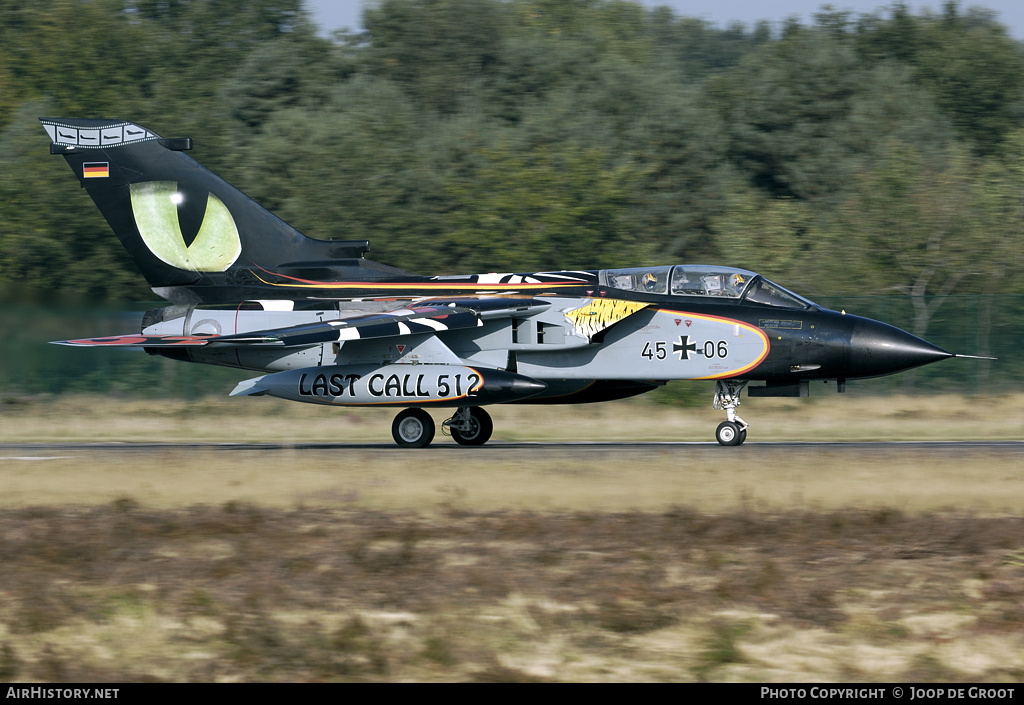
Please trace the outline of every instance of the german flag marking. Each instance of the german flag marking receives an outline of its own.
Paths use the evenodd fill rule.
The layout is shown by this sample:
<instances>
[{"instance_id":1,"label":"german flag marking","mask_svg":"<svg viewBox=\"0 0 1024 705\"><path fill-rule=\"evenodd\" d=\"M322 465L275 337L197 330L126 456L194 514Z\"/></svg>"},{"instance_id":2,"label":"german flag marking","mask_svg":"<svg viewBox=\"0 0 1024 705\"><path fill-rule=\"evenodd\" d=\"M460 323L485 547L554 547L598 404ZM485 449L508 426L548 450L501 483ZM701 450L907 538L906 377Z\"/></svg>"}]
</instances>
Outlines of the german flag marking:
<instances>
[{"instance_id":1,"label":"german flag marking","mask_svg":"<svg viewBox=\"0 0 1024 705\"><path fill-rule=\"evenodd\" d=\"M102 163L84 163L83 168L83 178L109 178L109 163L104 162Z\"/></svg>"}]
</instances>

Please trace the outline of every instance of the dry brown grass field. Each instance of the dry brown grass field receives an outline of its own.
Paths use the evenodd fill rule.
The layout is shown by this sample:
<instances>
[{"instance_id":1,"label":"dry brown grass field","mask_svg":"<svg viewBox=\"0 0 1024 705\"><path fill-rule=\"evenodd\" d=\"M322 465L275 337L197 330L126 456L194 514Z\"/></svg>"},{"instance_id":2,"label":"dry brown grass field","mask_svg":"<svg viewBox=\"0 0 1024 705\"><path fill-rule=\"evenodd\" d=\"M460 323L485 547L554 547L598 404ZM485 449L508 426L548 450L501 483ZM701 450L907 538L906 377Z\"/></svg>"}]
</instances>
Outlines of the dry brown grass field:
<instances>
[{"instance_id":1,"label":"dry brown grass field","mask_svg":"<svg viewBox=\"0 0 1024 705\"><path fill-rule=\"evenodd\" d=\"M494 408L496 447L460 448L444 437L422 452L388 447L391 412L321 409L260 399L169 402L85 398L11 399L0 408L0 443L125 442L125 449L20 445L0 451L0 681L833 681L998 682L1024 678L1024 481L1019 452L895 445L849 451L828 446L777 446L757 441L1015 439L1024 438L1024 399L868 398L750 400L740 411L753 425L747 446L664 445L652 441L708 441L720 414L631 402L592 407ZM131 442L351 442L352 447L140 448ZM627 450L576 441L638 440L653 442Z\"/></svg>"}]
</instances>

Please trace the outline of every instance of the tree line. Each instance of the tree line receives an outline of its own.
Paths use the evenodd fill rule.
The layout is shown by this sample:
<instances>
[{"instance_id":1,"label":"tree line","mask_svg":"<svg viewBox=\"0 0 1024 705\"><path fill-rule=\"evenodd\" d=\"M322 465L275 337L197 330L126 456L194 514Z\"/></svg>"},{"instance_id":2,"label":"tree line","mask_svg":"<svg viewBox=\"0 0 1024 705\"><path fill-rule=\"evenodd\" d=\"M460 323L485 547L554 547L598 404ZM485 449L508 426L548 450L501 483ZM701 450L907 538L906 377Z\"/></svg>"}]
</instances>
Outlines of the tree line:
<instances>
[{"instance_id":1,"label":"tree line","mask_svg":"<svg viewBox=\"0 0 1024 705\"><path fill-rule=\"evenodd\" d=\"M168 137L193 136L198 159L311 237L371 240L371 258L422 274L569 269L703 261L754 269L807 295L900 294L914 301L915 330L922 335L946 295L1024 293L1020 249L1024 226L1024 49L988 11L948 1L940 12L913 12L901 2L865 16L823 8L812 22L723 26L622 0L379 0L364 10L364 32L320 36L298 0L0 0L0 291L74 292L120 300L152 298L143 281L61 159L49 156L37 116L115 117L143 124Z\"/></svg>"}]
</instances>

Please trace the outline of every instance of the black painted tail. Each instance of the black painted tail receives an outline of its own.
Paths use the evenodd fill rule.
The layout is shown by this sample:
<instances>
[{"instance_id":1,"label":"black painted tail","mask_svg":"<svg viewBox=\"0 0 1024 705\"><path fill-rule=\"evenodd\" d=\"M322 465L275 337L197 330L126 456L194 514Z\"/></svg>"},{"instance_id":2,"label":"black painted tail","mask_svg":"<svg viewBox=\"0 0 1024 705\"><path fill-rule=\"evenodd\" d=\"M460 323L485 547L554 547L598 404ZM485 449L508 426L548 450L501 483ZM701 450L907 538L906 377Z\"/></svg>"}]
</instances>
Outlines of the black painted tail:
<instances>
[{"instance_id":1,"label":"black painted tail","mask_svg":"<svg viewBox=\"0 0 1024 705\"><path fill-rule=\"evenodd\" d=\"M63 155L155 292L174 302L217 302L279 297L262 280L271 273L298 276L312 271L335 280L381 280L405 273L361 259L370 244L366 241L322 241L306 237L184 153L193 146L191 138L165 139L143 126L117 120L39 118L52 141L50 153Z\"/></svg>"}]
</instances>

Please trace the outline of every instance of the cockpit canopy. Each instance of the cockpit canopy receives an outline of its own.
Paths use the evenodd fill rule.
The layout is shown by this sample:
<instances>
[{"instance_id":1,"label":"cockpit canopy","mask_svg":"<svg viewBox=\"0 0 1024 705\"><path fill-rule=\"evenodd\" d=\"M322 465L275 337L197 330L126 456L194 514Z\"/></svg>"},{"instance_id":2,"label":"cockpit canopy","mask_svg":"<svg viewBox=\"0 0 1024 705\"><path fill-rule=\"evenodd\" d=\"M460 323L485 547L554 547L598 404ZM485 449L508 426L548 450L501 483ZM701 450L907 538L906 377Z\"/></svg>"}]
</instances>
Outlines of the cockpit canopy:
<instances>
[{"instance_id":1,"label":"cockpit canopy","mask_svg":"<svg viewBox=\"0 0 1024 705\"><path fill-rule=\"evenodd\" d=\"M656 267L604 270L599 271L599 283L610 288L653 294L680 296L720 297L725 299L742 300L749 303L792 309L804 309L814 306L812 302L797 295L753 272L733 268L703 265L677 265Z\"/></svg>"}]
</instances>

